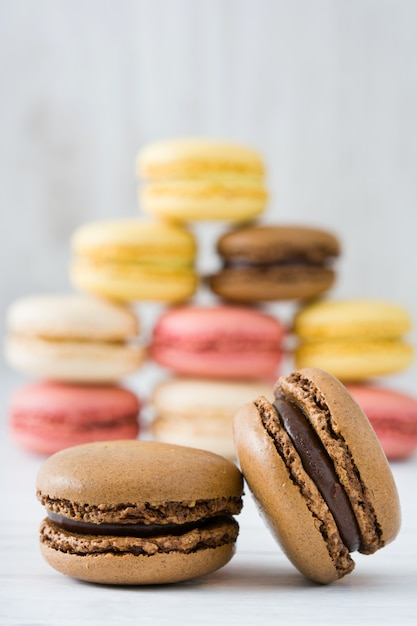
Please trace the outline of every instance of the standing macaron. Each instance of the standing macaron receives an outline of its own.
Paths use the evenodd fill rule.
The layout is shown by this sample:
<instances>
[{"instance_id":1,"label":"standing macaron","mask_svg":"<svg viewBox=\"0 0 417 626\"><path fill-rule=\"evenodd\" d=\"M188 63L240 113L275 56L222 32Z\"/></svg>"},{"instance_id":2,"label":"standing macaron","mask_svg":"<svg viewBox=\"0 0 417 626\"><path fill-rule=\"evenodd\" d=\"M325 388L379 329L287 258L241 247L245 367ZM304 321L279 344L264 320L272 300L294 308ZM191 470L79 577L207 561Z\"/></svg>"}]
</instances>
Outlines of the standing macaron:
<instances>
[{"instance_id":1,"label":"standing macaron","mask_svg":"<svg viewBox=\"0 0 417 626\"><path fill-rule=\"evenodd\" d=\"M129 389L114 385L69 384L41 381L19 387L12 396L9 409L11 435L18 445L31 452L43 455L49 455L65 448L88 442L121 439L135 439L139 432L139 419L140 405L138 397Z\"/></svg>"},{"instance_id":2,"label":"standing macaron","mask_svg":"<svg viewBox=\"0 0 417 626\"><path fill-rule=\"evenodd\" d=\"M266 207L267 195L264 180L264 165L261 156L251 148L222 141L194 138L186 138L160 141L147 145L140 151L137 161L138 174L143 183L140 188L140 205L149 214L173 221L216 220L236 222L248 221L262 213Z\"/></svg>"},{"instance_id":3,"label":"standing macaron","mask_svg":"<svg viewBox=\"0 0 417 626\"><path fill-rule=\"evenodd\" d=\"M279 226L266 224L251 226L230 231L221 236L216 246L225 266L210 278L210 287L214 293L226 300L247 303L261 301L302 300L315 298L331 288L335 280L335 272L332 266L334 259L340 255L340 246L338 238L331 233L320 229L294 226Z\"/></svg>"},{"instance_id":4,"label":"standing macaron","mask_svg":"<svg viewBox=\"0 0 417 626\"><path fill-rule=\"evenodd\" d=\"M192 296L197 286L197 277L194 267L196 248L195 237L187 230L177 225L160 222L150 222L138 219L119 219L84 224L74 232L71 242L73 258L70 270L70 277L73 285L81 291L123 302L146 301L181 302Z\"/></svg>"},{"instance_id":5,"label":"standing macaron","mask_svg":"<svg viewBox=\"0 0 417 626\"><path fill-rule=\"evenodd\" d=\"M316 369L304 369L278 379L274 389L275 403L261 397L241 407L234 418L235 440L241 469L272 532L293 564L308 578L319 583L329 583L341 578L353 570L354 564L350 553L357 551L370 555L396 538L400 526L400 510L397 490L383 450L367 418L359 406L341 383L329 373Z\"/></svg>"},{"instance_id":6,"label":"standing macaron","mask_svg":"<svg viewBox=\"0 0 417 626\"><path fill-rule=\"evenodd\" d=\"M182 581L207 574L225 565L233 555L239 527L233 516L241 511L242 476L234 464L221 457L205 451L153 442L118 441L88 444L67 449L49 457L41 467L37 479L37 497L46 508L47 516L40 527L40 545L43 556L50 565L62 573L86 581L108 584L161 584Z\"/></svg>"},{"instance_id":7,"label":"standing macaron","mask_svg":"<svg viewBox=\"0 0 417 626\"><path fill-rule=\"evenodd\" d=\"M190 306L173 308L167 311L158 319L154 327L150 350L151 355L158 364L182 375L230 379L276 379L283 354L284 325L276 318L263 312L248 307L230 306L219 306L205 307Z\"/></svg>"},{"instance_id":8,"label":"standing macaron","mask_svg":"<svg viewBox=\"0 0 417 626\"><path fill-rule=\"evenodd\" d=\"M135 313L129 308L96 298L71 293L67 294L42 294L29 296L16 300L10 305L7 315L8 336L6 337L5 354L7 362L16 370L35 377L59 381L86 383L100 383L116 381L138 369L146 357L146 351L139 341L139 320Z\"/></svg>"},{"instance_id":9,"label":"standing macaron","mask_svg":"<svg viewBox=\"0 0 417 626\"><path fill-rule=\"evenodd\" d=\"M413 357L413 349L404 337L411 328L411 318L405 309L391 302L369 299L347 299L345 300L325 300L310 304L299 310L294 318L294 333L298 341L295 351L295 363L297 368L314 367L325 369L344 382L361 381L374 377L397 373L411 365Z\"/></svg>"}]
</instances>

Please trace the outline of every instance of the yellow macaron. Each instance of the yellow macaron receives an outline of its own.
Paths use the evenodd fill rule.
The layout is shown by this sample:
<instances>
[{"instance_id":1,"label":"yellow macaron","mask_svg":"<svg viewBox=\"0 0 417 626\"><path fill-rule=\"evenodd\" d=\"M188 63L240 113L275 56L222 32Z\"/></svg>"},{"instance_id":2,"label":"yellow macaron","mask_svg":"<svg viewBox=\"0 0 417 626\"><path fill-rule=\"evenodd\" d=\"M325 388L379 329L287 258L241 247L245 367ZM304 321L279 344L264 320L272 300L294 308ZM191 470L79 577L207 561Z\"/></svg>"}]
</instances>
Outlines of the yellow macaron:
<instances>
[{"instance_id":1,"label":"yellow macaron","mask_svg":"<svg viewBox=\"0 0 417 626\"><path fill-rule=\"evenodd\" d=\"M119 219L115 220L94 222L83 225L73 234L71 242L74 257L70 269L70 277L73 285L78 289L117 301L127 302L140 300L166 302L181 302L192 296L197 286L197 277L194 267L196 244L194 236L184 228L171 224L144 221L139 219Z\"/></svg>"},{"instance_id":2,"label":"yellow macaron","mask_svg":"<svg viewBox=\"0 0 417 626\"><path fill-rule=\"evenodd\" d=\"M267 193L264 181L265 174L263 161L259 153L248 147L215 140L192 138L186 138L156 142L144 147L138 154L137 163L137 174L143 182L139 189L139 199L141 207L149 214L176 221L211 220L221 220L233 222L242 222L250 220L264 211L267 199Z\"/></svg>"},{"instance_id":3,"label":"yellow macaron","mask_svg":"<svg viewBox=\"0 0 417 626\"><path fill-rule=\"evenodd\" d=\"M354 299L354 300L321 301L306 306L294 316L294 332L299 341L295 351L296 368L315 367L328 371L343 381L360 381L376 376L393 374L407 368L412 363L413 350L403 337L411 328L411 321L407 312L401 307L387 301Z\"/></svg>"}]
</instances>

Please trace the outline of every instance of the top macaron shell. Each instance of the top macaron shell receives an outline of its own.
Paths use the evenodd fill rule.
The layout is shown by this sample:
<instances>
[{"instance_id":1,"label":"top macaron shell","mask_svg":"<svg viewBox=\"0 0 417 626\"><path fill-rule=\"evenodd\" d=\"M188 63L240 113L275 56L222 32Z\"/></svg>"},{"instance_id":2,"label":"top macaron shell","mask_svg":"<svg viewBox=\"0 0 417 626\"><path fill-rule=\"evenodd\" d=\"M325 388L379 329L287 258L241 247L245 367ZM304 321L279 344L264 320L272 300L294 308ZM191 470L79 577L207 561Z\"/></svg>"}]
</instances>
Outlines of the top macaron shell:
<instances>
[{"instance_id":1,"label":"top macaron shell","mask_svg":"<svg viewBox=\"0 0 417 626\"><path fill-rule=\"evenodd\" d=\"M263 312L248 308L235 306L222 306L204 307L191 306L174 308L164 313L155 324L150 351L155 361L177 373L186 375L232 379L245 379L275 378L282 358L285 327L279 320Z\"/></svg>"},{"instance_id":2,"label":"top macaron shell","mask_svg":"<svg viewBox=\"0 0 417 626\"><path fill-rule=\"evenodd\" d=\"M74 232L71 241L73 259L70 270L70 277L73 284L79 290L121 302L152 301L173 303L185 301L194 294L198 280L194 267L196 251L196 242L193 234L181 226L160 222L126 218L117 220L106 220L84 224Z\"/></svg>"},{"instance_id":3,"label":"top macaron shell","mask_svg":"<svg viewBox=\"0 0 417 626\"><path fill-rule=\"evenodd\" d=\"M247 221L260 214L265 209L267 194L264 183L264 165L259 153L248 147L225 142L201 138L179 138L170 140L155 142L144 147L138 155L137 164L138 175L144 183L140 188L140 204L146 212L167 219L180 221L207 220Z\"/></svg>"},{"instance_id":4,"label":"top macaron shell","mask_svg":"<svg viewBox=\"0 0 417 626\"><path fill-rule=\"evenodd\" d=\"M18 299L10 305L7 315L8 334L5 347L5 356L10 366L21 372L41 378L71 382L112 382L138 369L145 359L146 352L139 342L139 321L132 309L103 300L74 293L62 294L36 294Z\"/></svg>"},{"instance_id":5,"label":"top macaron shell","mask_svg":"<svg viewBox=\"0 0 417 626\"><path fill-rule=\"evenodd\" d=\"M118 506L122 503L141 503L164 504L172 502L183 502L190 503L205 499L240 497L242 490L242 478L238 469L230 462L216 454L201 450L155 442L116 441L87 444L64 450L50 457L40 468L37 478L37 491L51 499L66 500L70 502L84 502L91 506L110 505Z\"/></svg>"}]
</instances>

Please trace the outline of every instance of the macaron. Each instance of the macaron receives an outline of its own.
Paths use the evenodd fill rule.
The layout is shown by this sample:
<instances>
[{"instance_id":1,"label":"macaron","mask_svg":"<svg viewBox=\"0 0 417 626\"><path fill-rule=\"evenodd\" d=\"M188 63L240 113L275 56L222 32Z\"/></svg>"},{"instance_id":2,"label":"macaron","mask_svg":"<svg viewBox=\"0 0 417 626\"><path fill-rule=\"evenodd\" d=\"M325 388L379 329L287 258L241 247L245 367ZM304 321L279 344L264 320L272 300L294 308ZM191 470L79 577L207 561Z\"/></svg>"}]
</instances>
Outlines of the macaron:
<instances>
[{"instance_id":1,"label":"macaron","mask_svg":"<svg viewBox=\"0 0 417 626\"><path fill-rule=\"evenodd\" d=\"M242 403L248 402L259 395L266 395L273 398L271 385L258 381L235 381L174 377L156 384L150 398L153 416L150 426L151 434L154 440L205 449L234 460L236 456L233 438L232 424L234 415Z\"/></svg>"},{"instance_id":2,"label":"macaron","mask_svg":"<svg viewBox=\"0 0 417 626\"><path fill-rule=\"evenodd\" d=\"M274 388L275 400L272 404L265 398L260 397L240 408L235 417L234 424L235 439L240 467L264 518L281 547L295 567L306 577L318 583L326 584L338 580L353 571L355 565L351 553L371 554L382 548L396 537L400 526L400 509L397 489L387 460L376 435L364 413L340 381L327 372L313 368L293 372L289 376L279 378Z\"/></svg>"},{"instance_id":3,"label":"macaron","mask_svg":"<svg viewBox=\"0 0 417 626\"><path fill-rule=\"evenodd\" d=\"M73 256L70 271L70 278L74 287L81 291L105 297L115 301L128 302L140 301L181 302L191 297L197 286L197 277L194 267L196 251L196 242L191 232L178 225L134 219L119 219L88 223L83 225L74 232L71 241Z\"/></svg>"},{"instance_id":4,"label":"macaron","mask_svg":"<svg viewBox=\"0 0 417 626\"><path fill-rule=\"evenodd\" d=\"M40 468L37 478L37 497L46 509L47 516L40 526L40 546L43 557L56 570L74 578L95 583L129 585L175 583L208 574L225 565L233 557L239 525L233 516L241 511L242 475L234 464L219 456L205 451L146 441L94 442L66 449L48 458Z\"/></svg>"},{"instance_id":5,"label":"macaron","mask_svg":"<svg viewBox=\"0 0 417 626\"><path fill-rule=\"evenodd\" d=\"M335 281L334 259L340 255L340 242L334 234L321 229L305 227L266 224L244 227L224 233L217 242L217 251L223 262L223 268L209 277L209 285L212 291L223 299L242 303L261 301L301 300L312 299L329 290Z\"/></svg>"},{"instance_id":6,"label":"macaron","mask_svg":"<svg viewBox=\"0 0 417 626\"><path fill-rule=\"evenodd\" d=\"M262 213L266 207L267 193L264 180L265 176L263 160L258 152L248 147L228 142L199 138L179 138L154 142L143 147L137 157L137 172L141 182L139 189L139 202L144 211L154 216L170 220L183 222L187 221L216 220L236 222L248 221Z\"/></svg>"},{"instance_id":7,"label":"macaron","mask_svg":"<svg viewBox=\"0 0 417 626\"><path fill-rule=\"evenodd\" d=\"M413 455L417 447L417 398L399 391L375 385L357 384L348 384L347 389L364 411L371 423L379 439L389 461L398 461L407 459Z\"/></svg>"},{"instance_id":8,"label":"macaron","mask_svg":"<svg viewBox=\"0 0 417 626\"><path fill-rule=\"evenodd\" d=\"M361 381L374 377L397 373L410 366L413 359L413 350L404 336L411 328L411 320L407 311L402 307L390 302L370 299L347 299L345 300L325 300L308 305L298 311L294 318L293 329L298 342L295 351L295 364L297 368L316 367L327 370L342 381Z\"/></svg>"},{"instance_id":9,"label":"macaron","mask_svg":"<svg viewBox=\"0 0 417 626\"><path fill-rule=\"evenodd\" d=\"M129 389L114 385L88 385L70 384L40 381L19 387L12 395L9 408L10 430L12 437L19 446L33 453L44 455L50 455L62 449L88 442L122 439L135 439L139 432L139 419L140 405L138 397Z\"/></svg>"},{"instance_id":10,"label":"macaron","mask_svg":"<svg viewBox=\"0 0 417 626\"><path fill-rule=\"evenodd\" d=\"M278 375L283 353L283 341L285 334L285 327L277 318L264 312L247 307L219 305L206 307L186 306L173 308L164 312L155 323L149 352L156 363L180 375L231 379L264 379L275 380Z\"/></svg>"},{"instance_id":11,"label":"macaron","mask_svg":"<svg viewBox=\"0 0 417 626\"><path fill-rule=\"evenodd\" d=\"M35 294L18 299L11 304L7 313L7 326L8 330L5 346L5 356L9 365L18 371L35 377L60 381L88 383L113 382L137 370L142 364L146 356L146 350L141 344L139 335L140 327L138 316L127 307L96 298L74 293L56 293L52 294Z\"/></svg>"}]
</instances>

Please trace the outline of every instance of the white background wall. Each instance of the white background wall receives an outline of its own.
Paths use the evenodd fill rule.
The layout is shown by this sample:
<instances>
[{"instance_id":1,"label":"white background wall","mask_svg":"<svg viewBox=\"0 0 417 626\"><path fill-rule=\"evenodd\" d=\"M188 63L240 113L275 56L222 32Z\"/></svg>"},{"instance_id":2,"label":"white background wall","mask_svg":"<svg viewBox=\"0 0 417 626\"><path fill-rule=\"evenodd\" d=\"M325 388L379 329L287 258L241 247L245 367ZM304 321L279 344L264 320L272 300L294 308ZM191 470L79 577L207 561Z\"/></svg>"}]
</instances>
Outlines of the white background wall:
<instances>
[{"instance_id":1,"label":"white background wall","mask_svg":"<svg viewBox=\"0 0 417 626\"><path fill-rule=\"evenodd\" d=\"M0 0L0 135L1 271L0 316L13 298L33 292L70 290L67 273L70 235L79 224L96 219L138 214L134 168L135 153L148 141L172 136L201 135L235 140L258 148L266 159L271 197L265 221L319 225L335 231L344 243L338 282L332 296L373 296L392 300L409 308L417 325L417 132L417 4L415 0ZM199 228L203 249L205 231Z\"/></svg>"}]
</instances>

